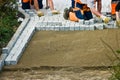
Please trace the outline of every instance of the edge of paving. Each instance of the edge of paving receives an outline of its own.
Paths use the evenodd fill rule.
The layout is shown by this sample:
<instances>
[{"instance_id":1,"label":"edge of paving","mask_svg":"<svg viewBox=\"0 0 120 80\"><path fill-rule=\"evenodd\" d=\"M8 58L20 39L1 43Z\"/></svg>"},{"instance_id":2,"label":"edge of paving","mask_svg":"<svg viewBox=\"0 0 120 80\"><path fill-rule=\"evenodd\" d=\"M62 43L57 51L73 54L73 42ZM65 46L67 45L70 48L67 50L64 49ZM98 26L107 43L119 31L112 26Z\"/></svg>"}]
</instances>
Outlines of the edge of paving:
<instances>
[{"instance_id":1,"label":"edge of paving","mask_svg":"<svg viewBox=\"0 0 120 80\"><path fill-rule=\"evenodd\" d=\"M20 36L23 31L28 23L30 19L29 15L26 13L25 12L22 8L18 8L18 11L22 13L25 17L25 18L18 28L14 35L13 36L6 47L2 48L2 53L0 57L0 72L5 64L5 62L4 62L6 58L9 54L11 50Z\"/></svg>"}]
</instances>

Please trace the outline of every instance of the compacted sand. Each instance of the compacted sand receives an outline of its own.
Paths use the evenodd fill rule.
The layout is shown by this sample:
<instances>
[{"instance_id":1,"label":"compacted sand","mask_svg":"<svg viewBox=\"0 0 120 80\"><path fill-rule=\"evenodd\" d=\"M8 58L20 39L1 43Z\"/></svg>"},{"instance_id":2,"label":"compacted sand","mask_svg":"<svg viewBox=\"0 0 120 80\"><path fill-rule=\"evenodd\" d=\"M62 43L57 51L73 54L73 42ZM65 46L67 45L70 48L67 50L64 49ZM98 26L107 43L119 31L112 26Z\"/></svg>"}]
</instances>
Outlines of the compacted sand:
<instances>
[{"instance_id":1,"label":"compacted sand","mask_svg":"<svg viewBox=\"0 0 120 80\"><path fill-rule=\"evenodd\" d=\"M15 79L24 80L37 80L35 79L42 80L106 80L110 77L111 73L108 69L109 66L113 65L113 62L117 62L116 58L113 53L112 50L116 51L116 50L120 49L120 29L105 29L105 30L85 31L60 31L62 32L54 31L39 31L35 33L35 34L29 43L29 44L24 52L22 57L19 62L18 65L5 67L5 68L1 74L0 79L7 80L5 79L11 80ZM9 75L12 74L14 75Z\"/></svg>"}]
</instances>

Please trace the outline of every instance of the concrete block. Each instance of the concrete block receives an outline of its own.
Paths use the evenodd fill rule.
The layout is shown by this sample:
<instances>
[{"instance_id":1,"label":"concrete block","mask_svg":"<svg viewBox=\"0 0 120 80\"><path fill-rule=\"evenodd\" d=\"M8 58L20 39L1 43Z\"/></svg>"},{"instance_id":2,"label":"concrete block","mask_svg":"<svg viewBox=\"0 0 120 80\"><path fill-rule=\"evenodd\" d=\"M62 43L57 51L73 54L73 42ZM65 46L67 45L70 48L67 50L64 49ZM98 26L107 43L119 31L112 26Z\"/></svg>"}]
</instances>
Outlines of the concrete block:
<instances>
[{"instance_id":1,"label":"concrete block","mask_svg":"<svg viewBox=\"0 0 120 80\"><path fill-rule=\"evenodd\" d=\"M14 61L11 60L9 65L16 65L17 64L17 60L12 60Z\"/></svg>"},{"instance_id":2,"label":"concrete block","mask_svg":"<svg viewBox=\"0 0 120 80\"><path fill-rule=\"evenodd\" d=\"M89 28L91 30L95 30L95 26L94 25L90 25Z\"/></svg>"},{"instance_id":3,"label":"concrete block","mask_svg":"<svg viewBox=\"0 0 120 80\"><path fill-rule=\"evenodd\" d=\"M64 26L64 31L69 31L70 29L70 27L68 26Z\"/></svg>"},{"instance_id":4,"label":"concrete block","mask_svg":"<svg viewBox=\"0 0 120 80\"><path fill-rule=\"evenodd\" d=\"M75 23L75 27L74 30L80 30L80 24L79 23Z\"/></svg>"},{"instance_id":5,"label":"concrete block","mask_svg":"<svg viewBox=\"0 0 120 80\"><path fill-rule=\"evenodd\" d=\"M74 26L70 26L70 31L74 31L75 29L75 27Z\"/></svg>"},{"instance_id":6,"label":"concrete block","mask_svg":"<svg viewBox=\"0 0 120 80\"><path fill-rule=\"evenodd\" d=\"M108 28L114 28L114 25L115 21L111 21L107 24Z\"/></svg>"},{"instance_id":7,"label":"concrete block","mask_svg":"<svg viewBox=\"0 0 120 80\"><path fill-rule=\"evenodd\" d=\"M30 19L35 21L35 17L30 17Z\"/></svg>"},{"instance_id":8,"label":"concrete block","mask_svg":"<svg viewBox=\"0 0 120 80\"><path fill-rule=\"evenodd\" d=\"M0 60L0 71L1 71L4 65L4 61Z\"/></svg>"},{"instance_id":9,"label":"concrete block","mask_svg":"<svg viewBox=\"0 0 120 80\"><path fill-rule=\"evenodd\" d=\"M8 47L4 47L3 49L2 47L2 53L4 54L8 54Z\"/></svg>"},{"instance_id":10,"label":"concrete block","mask_svg":"<svg viewBox=\"0 0 120 80\"><path fill-rule=\"evenodd\" d=\"M40 31L41 29L41 27L35 27L35 30Z\"/></svg>"},{"instance_id":11,"label":"concrete block","mask_svg":"<svg viewBox=\"0 0 120 80\"><path fill-rule=\"evenodd\" d=\"M39 17L38 16L34 16L35 20L38 21L39 21Z\"/></svg>"},{"instance_id":12,"label":"concrete block","mask_svg":"<svg viewBox=\"0 0 120 80\"><path fill-rule=\"evenodd\" d=\"M21 58L22 52L23 52L25 47L25 43L22 43L18 49L17 48L17 52L15 52L15 54L10 61L10 64L14 65L17 64L18 60Z\"/></svg>"},{"instance_id":13,"label":"concrete block","mask_svg":"<svg viewBox=\"0 0 120 80\"><path fill-rule=\"evenodd\" d=\"M60 31L64 31L65 29L65 27L64 26L60 26L59 29Z\"/></svg>"},{"instance_id":14,"label":"concrete block","mask_svg":"<svg viewBox=\"0 0 120 80\"><path fill-rule=\"evenodd\" d=\"M5 65L10 65L10 59L6 58L8 59L5 59Z\"/></svg>"},{"instance_id":15,"label":"concrete block","mask_svg":"<svg viewBox=\"0 0 120 80\"><path fill-rule=\"evenodd\" d=\"M59 31L60 29L60 27L58 26L54 26L54 30L56 31Z\"/></svg>"},{"instance_id":16,"label":"concrete block","mask_svg":"<svg viewBox=\"0 0 120 80\"><path fill-rule=\"evenodd\" d=\"M1 54L1 59L4 60L5 60L8 54Z\"/></svg>"},{"instance_id":17,"label":"concrete block","mask_svg":"<svg viewBox=\"0 0 120 80\"><path fill-rule=\"evenodd\" d=\"M50 30L53 30L54 32L54 26L50 26Z\"/></svg>"},{"instance_id":18,"label":"concrete block","mask_svg":"<svg viewBox=\"0 0 120 80\"><path fill-rule=\"evenodd\" d=\"M89 20L88 20L84 21L85 26L86 25L89 25L90 24Z\"/></svg>"},{"instance_id":19,"label":"concrete block","mask_svg":"<svg viewBox=\"0 0 120 80\"><path fill-rule=\"evenodd\" d=\"M94 19L90 19L89 21L91 26L92 25L94 24Z\"/></svg>"},{"instance_id":20,"label":"concrete block","mask_svg":"<svg viewBox=\"0 0 120 80\"><path fill-rule=\"evenodd\" d=\"M101 30L105 29L104 28L104 24L102 23L100 24L95 24L95 28Z\"/></svg>"},{"instance_id":21,"label":"concrete block","mask_svg":"<svg viewBox=\"0 0 120 80\"><path fill-rule=\"evenodd\" d=\"M84 20L79 20L78 24L79 23L81 25L85 24L84 23Z\"/></svg>"},{"instance_id":22,"label":"concrete block","mask_svg":"<svg viewBox=\"0 0 120 80\"><path fill-rule=\"evenodd\" d=\"M90 26L88 25L83 26L85 27L84 30L90 30Z\"/></svg>"},{"instance_id":23,"label":"concrete block","mask_svg":"<svg viewBox=\"0 0 120 80\"><path fill-rule=\"evenodd\" d=\"M28 14L32 17L34 16L34 12L30 11Z\"/></svg>"},{"instance_id":24,"label":"concrete block","mask_svg":"<svg viewBox=\"0 0 120 80\"><path fill-rule=\"evenodd\" d=\"M80 25L80 30L85 30L85 26L84 25Z\"/></svg>"},{"instance_id":25,"label":"concrete block","mask_svg":"<svg viewBox=\"0 0 120 80\"><path fill-rule=\"evenodd\" d=\"M103 22L101 18L97 17L95 19L95 23L102 23Z\"/></svg>"},{"instance_id":26,"label":"concrete block","mask_svg":"<svg viewBox=\"0 0 120 80\"><path fill-rule=\"evenodd\" d=\"M46 31L48 31L52 28L50 26L46 26Z\"/></svg>"},{"instance_id":27,"label":"concrete block","mask_svg":"<svg viewBox=\"0 0 120 80\"><path fill-rule=\"evenodd\" d=\"M28 14L30 11L30 9L25 9L25 12Z\"/></svg>"},{"instance_id":28,"label":"concrete block","mask_svg":"<svg viewBox=\"0 0 120 80\"><path fill-rule=\"evenodd\" d=\"M79 26L75 26L74 29L75 30L80 30L80 27Z\"/></svg>"}]
</instances>

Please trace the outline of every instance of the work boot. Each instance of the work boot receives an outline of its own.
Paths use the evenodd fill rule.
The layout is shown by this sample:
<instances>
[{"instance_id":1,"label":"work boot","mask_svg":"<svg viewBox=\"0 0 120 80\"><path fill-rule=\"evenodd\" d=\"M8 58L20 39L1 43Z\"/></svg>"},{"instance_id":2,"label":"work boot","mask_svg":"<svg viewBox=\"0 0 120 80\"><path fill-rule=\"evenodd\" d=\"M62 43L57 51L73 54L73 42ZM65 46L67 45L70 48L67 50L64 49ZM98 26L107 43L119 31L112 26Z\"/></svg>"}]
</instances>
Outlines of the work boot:
<instances>
[{"instance_id":1,"label":"work boot","mask_svg":"<svg viewBox=\"0 0 120 80\"><path fill-rule=\"evenodd\" d=\"M52 10L52 14L59 14L60 12L56 10Z\"/></svg>"},{"instance_id":2,"label":"work boot","mask_svg":"<svg viewBox=\"0 0 120 80\"><path fill-rule=\"evenodd\" d=\"M116 22L116 26L120 28L120 20L117 20Z\"/></svg>"},{"instance_id":3,"label":"work boot","mask_svg":"<svg viewBox=\"0 0 120 80\"><path fill-rule=\"evenodd\" d=\"M44 16L44 13L39 10L38 12L37 10L37 14L39 17Z\"/></svg>"},{"instance_id":4,"label":"work boot","mask_svg":"<svg viewBox=\"0 0 120 80\"><path fill-rule=\"evenodd\" d=\"M64 19L68 20L69 16L69 10L70 9L66 8L65 7L63 15Z\"/></svg>"}]
</instances>

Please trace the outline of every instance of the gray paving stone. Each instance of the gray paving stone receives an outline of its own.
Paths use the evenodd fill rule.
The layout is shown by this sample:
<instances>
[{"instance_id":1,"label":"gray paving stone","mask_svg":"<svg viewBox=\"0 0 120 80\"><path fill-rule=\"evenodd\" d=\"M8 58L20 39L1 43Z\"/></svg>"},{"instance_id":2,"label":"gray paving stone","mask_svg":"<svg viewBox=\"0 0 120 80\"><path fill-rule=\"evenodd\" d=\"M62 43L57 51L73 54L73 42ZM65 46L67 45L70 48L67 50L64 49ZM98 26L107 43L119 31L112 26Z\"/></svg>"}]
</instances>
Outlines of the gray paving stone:
<instances>
[{"instance_id":1,"label":"gray paving stone","mask_svg":"<svg viewBox=\"0 0 120 80\"><path fill-rule=\"evenodd\" d=\"M64 31L69 31L70 29L70 27L68 26L64 26Z\"/></svg>"},{"instance_id":2,"label":"gray paving stone","mask_svg":"<svg viewBox=\"0 0 120 80\"><path fill-rule=\"evenodd\" d=\"M79 20L78 24L79 23L81 25L85 24L84 23L84 20Z\"/></svg>"},{"instance_id":3,"label":"gray paving stone","mask_svg":"<svg viewBox=\"0 0 120 80\"><path fill-rule=\"evenodd\" d=\"M8 47L4 47L3 49L2 47L2 53L4 54L8 54Z\"/></svg>"},{"instance_id":4,"label":"gray paving stone","mask_svg":"<svg viewBox=\"0 0 120 80\"><path fill-rule=\"evenodd\" d=\"M1 59L0 60L5 60L8 54L1 54Z\"/></svg>"},{"instance_id":5,"label":"gray paving stone","mask_svg":"<svg viewBox=\"0 0 120 80\"><path fill-rule=\"evenodd\" d=\"M94 25L90 25L89 28L91 30L95 30L95 26Z\"/></svg>"},{"instance_id":6,"label":"gray paving stone","mask_svg":"<svg viewBox=\"0 0 120 80\"><path fill-rule=\"evenodd\" d=\"M104 24L102 23L100 24L95 24L95 28L101 30L105 29L104 28Z\"/></svg>"},{"instance_id":7,"label":"gray paving stone","mask_svg":"<svg viewBox=\"0 0 120 80\"><path fill-rule=\"evenodd\" d=\"M115 28L114 25L115 27L114 23L115 25L115 21L112 21L107 24L108 27L106 28Z\"/></svg>"},{"instance_id":8,"label":"gray paving stone","mask_svg":"<svg viewBox=\"0 0 120 80\"><path fill-rule=\"evenodd\" d=\"M85 25L84 31L85 30L90 30L90 26L89 25Z\"/></svg>"},{"instance_id":9,"label":"gray paving stone","mask_svg":"<svg viewBox=\"0 0 120 80\"><path fill-rule=\"evenodd\" d=\"M46 31L52 30L51 29L51 27L50 26L46 26Z\"/></svg>"},{"instance_id":10,"label":"gray paving stone","mask_svg":"<svg viewBox=\"0 0 120 80\"><path fill-rule=\"evenodd\" d=\"M60 26L59 29L60 31L64 31L65 29L65 27L64 26Z\"/></svg>"},{"instance_id":11,"label":"gray paving stone","mask_svg":"<svg viewBox=\"0 0 120 80\"><path fill-rule=\"evenodd\" d=\"M74 26L70 26L70 31L74 31L75 29L75 27Z\"/></svg>"},{"instance_id":12,"label":"gray paving stone","mask_svg":"<svg viewBox=\"0 0 120 80\"><path fill-rule=\"evenodd\" d=\"M54 30L56 31L59 31L60 29L60 27L58 26L54 26Z\"/></svg>"},{"instance_id":13,"label":"gray paving stone","mask_svg":"<svg viewBox=\"0 0 120 80\"><path fill-rule=\"evenodd\" d=\"M1 71L4 65L4 61L2 60L0 60L0 71Z\"/></svg>"},{"instance_id":14,"label":"gray paving stone","mask_svg":"<svg viewBox=\"0 0 120 80\"><path fill-rule=\"evenodd\" d=\"M80 30L85 30L85 25L80 25Z\"/></svg>"},{"instance_id":15,"label":"gray paving stone","mask_svg":"<svg viewBox=\"0 0 120 80\"><path fill-rule=\"evenodd\" d=\"M90 21L89 20L85 20L84 23L85 25L89 25L90 23Z\"/></svg>"},{"instance_id":16,"label":"gray paving stone","mask_svg":"<svg viewBox=\"0 0 120 80\"><path fill-rule=\"evenodd\" d=\"M92 25L94 24L94 19L90 19L89 21L91 26Z\"/></svg>"}]
</instances>

